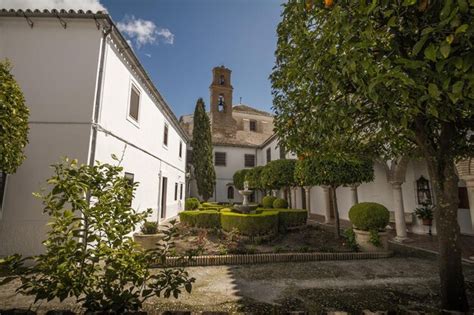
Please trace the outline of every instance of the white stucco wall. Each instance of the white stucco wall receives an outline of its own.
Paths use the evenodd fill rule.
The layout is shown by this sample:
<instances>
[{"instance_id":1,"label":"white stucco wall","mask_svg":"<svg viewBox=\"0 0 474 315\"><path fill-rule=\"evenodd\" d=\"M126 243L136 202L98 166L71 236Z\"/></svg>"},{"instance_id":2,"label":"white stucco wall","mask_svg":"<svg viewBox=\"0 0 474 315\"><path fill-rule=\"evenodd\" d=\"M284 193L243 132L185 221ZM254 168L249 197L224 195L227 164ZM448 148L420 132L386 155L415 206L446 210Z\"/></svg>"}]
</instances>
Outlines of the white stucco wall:
<instances>
[{"instance_id":1,"label":"white stucco wall","mask_svg":"<svg viewBox=\"0 0 474 315\"><path fill-rule=\"evenodd\" d=\"M17 252L28 255L41 253L47 216L42 214L42 203L31 195L35 192L46 186L44 181L52 175L50 165L59 161L61 157L66 156L79 159L83 163L87 162L91 122L100 46L101 34L97 29L93 20L68 19L68 26L65 30L56 19L35 19L34 27L30 28L24 18L0 18L0 59L9 58L13 67L12 72L23 91L27 105L30 110L30 122L29 143L25 149L26 159L14 174L8 176L3 209L0 219L0 256Z\"/></svg>"},{"instance_id":2,"label":"white stucco wall","mask_svg":"<svg viewBox=\"0 0 474 315\"><path fill-rule=\"evenodd\" d=\"M161 177L168 177L166 219L175 216L184 208L186 142L162 111L159 104L148 91L138 75L133 72L126 61L118 52L113 42L108 41L105 58L104 80L99 119L99 125L105 130L99 133L96 154L96 160L113 162L110 157L113 153L119 157L123 156L122 164L125 172L134 173L134 180L140 183L136 191L133 207L143 210L151 207L154 211L151 219L155 220L160 216L161 194L159 190ZM131 84L140 90L140 101L138 122L134 121L128 114ZM164 125L168 124L168 146L164 145ZM174 197L175 183L178 183L178 201ZM179 199L180 184L183 184L183 193L182 200ZM179 144L181 140L182 146L182 156L179 158Z\"/></svg>"}]
</instances>

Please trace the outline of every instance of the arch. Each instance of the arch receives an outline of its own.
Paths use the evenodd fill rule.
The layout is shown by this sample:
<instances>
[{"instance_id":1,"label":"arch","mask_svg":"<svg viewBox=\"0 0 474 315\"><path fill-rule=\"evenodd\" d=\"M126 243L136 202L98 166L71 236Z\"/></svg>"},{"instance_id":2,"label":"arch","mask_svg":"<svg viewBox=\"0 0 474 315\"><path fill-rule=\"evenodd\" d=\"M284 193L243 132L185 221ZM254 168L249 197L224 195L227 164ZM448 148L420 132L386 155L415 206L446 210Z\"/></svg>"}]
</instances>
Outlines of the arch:
<instances>
[{"instance_id":1,"label":"arch","mask_svg":"<svg viewBox=\"0 0 474 315\"><path fill-rule=\"evenodd\" d=\"M220 112L224 112L225 110L225 105L224 96L223 94L219 94L218 99L218 111Z\"/></svg>"},{"instance_id":2,"label":"arch","mask_svg":"<svg viewBox=\"0 0 474 315\"><path fill-rule=\"evenodd\" d=\"M227 198L230 199L234 199L234 187L232 186L228 186L227 191Z\"/></svg>"}]
</instances>

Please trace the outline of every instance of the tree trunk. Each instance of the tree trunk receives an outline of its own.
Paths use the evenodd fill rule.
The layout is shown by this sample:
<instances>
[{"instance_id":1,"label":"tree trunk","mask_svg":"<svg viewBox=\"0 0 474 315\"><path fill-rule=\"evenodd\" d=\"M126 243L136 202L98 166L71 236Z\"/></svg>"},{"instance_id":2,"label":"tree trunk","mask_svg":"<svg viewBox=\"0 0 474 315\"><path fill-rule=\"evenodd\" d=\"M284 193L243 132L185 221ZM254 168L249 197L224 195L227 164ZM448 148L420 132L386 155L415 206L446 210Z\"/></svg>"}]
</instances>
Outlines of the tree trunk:
<instances>
[{"instance_id":1,"label":"tree trunk","mask_svg":"<svg viewBox=\"0 0 474 315\"><path fill-rule=\"evenodd\" d=\"M288 207L291 208L292 200L292 194L291 187L287 187L287 192L288 200L287 198Z\"/></svg>"},{"instance_id":2,"label":"tree trunk","mask_svg":"<svg viewBox=\"0 0 474 315\"><path fill-rule=\"evenodd\" d=\"M337 202L336 189L338 187L331 187L330 189L332 201L333 203L333 207L335 219L335 234L337 239L341 238L340 237L340 226L338 208Z\"/></svg>"},{"instance_id":3,"label":"tree trunk","mask_svg":"<svg viewBox=\"0 0 474 315\"><path fill-rule=\"evenodd\" d=\"M465 291L465 285L462 268L462 259L460 241L460 230L457 218L458 206L459 202L458 195L458 178L455 171L455 165L454 160L450 159L442 161L437 161L431 157L427 159L430 176L432 179L434 192L436 199L436 206L434 214L436 225L439 247L439 273L441 285L441 307L446 310L453 310L465 312L469 309Z\"/></svg>"}]
</instances>

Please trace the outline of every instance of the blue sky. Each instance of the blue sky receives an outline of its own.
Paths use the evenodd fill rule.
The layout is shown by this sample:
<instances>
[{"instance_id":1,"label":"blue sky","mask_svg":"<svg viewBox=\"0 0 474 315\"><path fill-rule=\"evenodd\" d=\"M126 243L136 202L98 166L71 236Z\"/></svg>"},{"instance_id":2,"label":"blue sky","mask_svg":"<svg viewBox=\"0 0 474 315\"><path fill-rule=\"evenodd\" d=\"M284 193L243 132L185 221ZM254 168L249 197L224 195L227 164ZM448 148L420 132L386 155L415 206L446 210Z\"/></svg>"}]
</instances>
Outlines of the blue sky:
<instances>
[{"instance_id":1,"label":"blue sky","mask_svg":"<svg viewBox=\"0 0 474 315\"><path fill-rule=\"evenodd\" d=\"M235 105L242 96L242 102L260 109L270 111L272 99L271 94L271 85L268 79L274 63L274 54L276 43L276 27L280 20L281 0L111 0L101 0L101 4L106 7L115 22L121 25L123 32L131 41L136 53L158 88L177 116L193 112L196 99L202 96L209 108L209 87L212 67L223 64L232 70L232 84L234 88L233 101Z\"/></svg>"}]
</instances>

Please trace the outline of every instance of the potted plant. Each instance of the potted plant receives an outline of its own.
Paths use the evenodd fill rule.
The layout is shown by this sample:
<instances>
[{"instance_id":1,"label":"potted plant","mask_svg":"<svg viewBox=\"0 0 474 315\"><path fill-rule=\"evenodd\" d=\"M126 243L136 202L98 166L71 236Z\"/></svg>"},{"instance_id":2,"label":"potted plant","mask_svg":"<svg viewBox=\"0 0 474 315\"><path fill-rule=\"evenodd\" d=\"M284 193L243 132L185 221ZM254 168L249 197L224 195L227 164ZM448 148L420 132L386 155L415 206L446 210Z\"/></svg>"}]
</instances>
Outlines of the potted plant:
<instances>
[{"instance_id":1,"label":"potted plant","mask_svg":"<svg viewBox=\"0 0 474 315\"><path fill-rule=\"evenodd\" d=\"M158 227L158 222L150 221L145 221L140 229L141 233L136 233L132 236L134 236L134 241L145 250L149 250L155 248L157 243L162 239L162 234L159 234Z\"/></svg>"},{"instance_id":2,"label":"potted plant","mask_svg":"<svg viewBox=\"0 0 474 315\"><path fill-rule=\"evenodd\" d=\"M422 220L422 224L426 226L430 226L432 225L433 217L433 206L427 203L422 203L421 207L416 208L414 213L418 218Z\"/></svg>"},{"instance_id":3,"label":"potted plant","mask_svg":"<svg viewBox=\"0 0 474 315\"><path fill-rule=\"evenodd\" d=\"M355 240L358 246L361 251L373 251L388 250L388 234L385 229L389 222L390 215L388 209L381 204L370 202L365 202L354 205L349 212L349 218L354 227Z\"/></svg>"}]
</instances>

